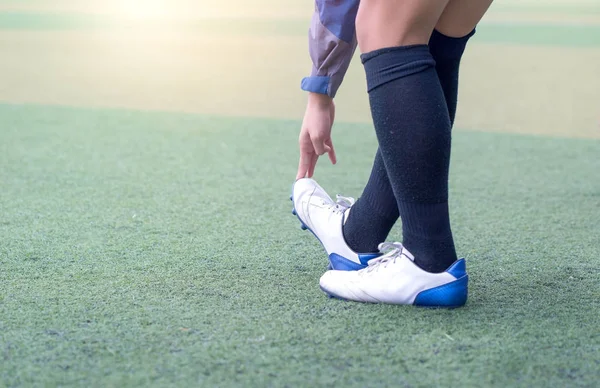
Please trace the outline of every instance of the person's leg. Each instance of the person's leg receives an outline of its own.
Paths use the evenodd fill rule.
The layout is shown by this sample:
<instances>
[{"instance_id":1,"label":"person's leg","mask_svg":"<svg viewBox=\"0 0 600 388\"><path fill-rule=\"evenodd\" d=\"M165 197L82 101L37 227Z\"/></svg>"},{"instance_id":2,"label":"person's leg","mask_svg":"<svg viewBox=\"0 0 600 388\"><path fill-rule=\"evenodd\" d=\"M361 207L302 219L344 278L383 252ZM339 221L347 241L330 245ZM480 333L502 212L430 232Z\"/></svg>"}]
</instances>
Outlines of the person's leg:
<instances>
[{"instance_id":1,"label":"person's leg","mask_svg":"<svg viewBox=\"0 0 600 388\"><path fill-rule=\"evenodd\" d=\"M399 0L368 0L361 3L357 17L357 37L366 74L372 116L381 154L402 221L403 231L403 244L415 257L415 263L424 270L431 272L442 272L457 259L448 216L448 171L450 159L450 119L443 92L435 68L435 62L427 45L432 32L448 1L432 0L415 2Z\"/></svg>"},{"instance_id":2,"label":"person's leg","mask_svg":"<svg viewBox=\"0 0 600 388\"><path fill-rule=\"evenodd\" d=\"M343 235L346 242L351 249L357 252L376 252L379 244L385 240L399 217L397 203L389 181L380 150L377 149L369 179L361 195L350 209L343 227Z\"/></svg>"},{"instance_id":3,"label":"person's leg","mask_svg":"<svg viewBox=\"0 0 600 388\"><path fill-rule=\"evenodd\" d=\"M458 93L459 69L462 56L469 38L475 33L475 28L491 4L493 0L451 0L440 17L429 41L430 50L436 62L436 69L445 97L451 123L453 125L456 112Z\"/></svg>"},{"instance_id":4,"label":"person's leg","mask_svg":"<svg viewBox=\"0 0 600 388\"><path fill-rule=\"evenodd\" d=\"M355 301L438 307L458 307L466 304L468 292L468 276L464 259L456 260L448 213L448 174L451 141L450 134L451 120L433 58L426 44L443 10L443 1L375 0L362 0L357 19L357 37L362 52L361 59L365 68L371 111L382 159L403 225L403 243L381 243L378 248L384 255L369 260L367 268L356 271L327 271L320 279L320 286L327 295Z\"/></svg>"},{"instance_id":5,"label":"person's leg","mask_svg":"<svg viewBox=\"0 0 600 388\"><path fill-rule=\"evenodd\" d=\"M372 117L381 155L403 224L403 243L381 243L378 248L384 255L371 260L367 268L357 271L327 271L320 279L320 287L329 295L346 299L367 302L456 307L466 304L468 289L468 277L464 260L456 260L449 222L447 203L448 169L450 154L450 121L443 92L435 68L435 62L426 44L447 2L440 0L363 0L360 5L356 21L357 38L365 71Z\"/></svg>"},{"instance_id":6,"label":"person's leg","mask_svg":"<svg viewBox=\"0 0 600 388\"><path fill-rule=\"evenodd\" d=\"M492 0L450 0L436 24L435 29L441 33L449 37L458 38L466 36L473 30L483 17L492 3Z\"/></svg>"},{"instance_id":7,"label":"person's leg","mask_svg":"<svg viewBox=\"0 0 600 388\"><path fill-rule=\"evenodd\" d=\"M458 87L458 77L460 60L468 40L473 34L475 26L489 7L491 0L450 0L443 12L429 40L429 49L436 63L436 70L445 98L451 124L453 124L457 105ZM369 180L361 196L353 207L344 226L344 236L349 246L357 252L371 252L376 250L379 243L385 240L399 216L398 208L379 149L378 148Z\"/></svg>"}]
</instances>

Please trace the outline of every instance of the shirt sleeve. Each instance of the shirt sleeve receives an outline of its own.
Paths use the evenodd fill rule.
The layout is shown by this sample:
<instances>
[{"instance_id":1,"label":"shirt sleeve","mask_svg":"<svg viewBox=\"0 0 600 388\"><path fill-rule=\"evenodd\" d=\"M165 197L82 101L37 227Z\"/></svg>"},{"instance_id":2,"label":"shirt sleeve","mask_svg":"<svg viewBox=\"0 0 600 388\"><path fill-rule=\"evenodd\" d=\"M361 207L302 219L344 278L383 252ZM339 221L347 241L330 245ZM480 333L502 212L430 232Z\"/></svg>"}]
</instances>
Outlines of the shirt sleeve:
<instances>
[{"instance_id":1,"label":"shirt sleeve","mask_svg":"<svg viewBox=\"0 0 600 388\"><path fill-rule=\"evenodd\" d=\"M334 98L341 84L357 46L355 28L355 21L360 0L315 0L315 9L309 30L309 51L313 66L310 76L302 79L301 89L306 91L324 94Z\"/></svg>"}]
</instances>

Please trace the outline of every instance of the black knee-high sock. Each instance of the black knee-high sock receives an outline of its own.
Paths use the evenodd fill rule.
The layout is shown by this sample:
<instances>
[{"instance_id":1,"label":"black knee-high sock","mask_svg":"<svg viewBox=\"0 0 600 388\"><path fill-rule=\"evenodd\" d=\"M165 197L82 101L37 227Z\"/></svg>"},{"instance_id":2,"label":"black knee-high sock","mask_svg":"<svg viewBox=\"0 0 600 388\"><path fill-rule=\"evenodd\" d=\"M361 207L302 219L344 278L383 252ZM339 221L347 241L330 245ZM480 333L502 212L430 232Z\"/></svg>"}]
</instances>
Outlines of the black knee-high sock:
<instances>
[{"instance_id":1,"label":"black knee-high sock","mask_svg":"<svg viewBox=\"0 0 600 388\"><path fill-rule=\"evenodd\" d=\"M379 243L385 240L399 216L398 207L378 148L369 180L361 196L353 207L343 229L346 240L350 247L358 252L369 252L376 251ZM429 43L430 51L436 63L436 69L444 94L451 123L453 124L457 105L458 79L460 61L468 40L475 33L475 30L463 38L450 38L434 30Z\"/></svg>"},{"instance_id":2,"label":"black knee-high sock","mask_svg":"<svg viewBox=\"0 0 600 388\"><path fill-rule=\"evenodd\" d=\"M436 63L436 69L444 94L448 110L451 123L453 125L457 108L458 88L460 62L469 38L475 34L475 29L466 36L457 38L449 37L434 29L429 42L430 51Z\"/></svg>"},{"instance_id":3,"label":"black knee-high sock","mask_svg":"<svg viewBox=\"0 0 600 388\"><path fill-rule=\"evenodd\" d=\"M343 226L343 235L350 248L357 252L364 253L377 252L379 243L384 242L399 216L396 199L392 190L379 148L376 154L369 180L361 196L352 207Z\"/></svg>"},{"instance_id":4,"label":"black knee-high sock","mask_svg":"<svg viewBox=\"0 0 600 388\"><path fill-rule=\"evenodd\" d=\"M443 92L435 68L435 62L426 44L379 49L361 56L365 68L372 116L381 154L397 204L403 227L403 244L415 255L415 263L427 271L441 272L457 259L450 227L448 209L448 176L451 142L451 124Z\"/></svg>"}]
</instances>

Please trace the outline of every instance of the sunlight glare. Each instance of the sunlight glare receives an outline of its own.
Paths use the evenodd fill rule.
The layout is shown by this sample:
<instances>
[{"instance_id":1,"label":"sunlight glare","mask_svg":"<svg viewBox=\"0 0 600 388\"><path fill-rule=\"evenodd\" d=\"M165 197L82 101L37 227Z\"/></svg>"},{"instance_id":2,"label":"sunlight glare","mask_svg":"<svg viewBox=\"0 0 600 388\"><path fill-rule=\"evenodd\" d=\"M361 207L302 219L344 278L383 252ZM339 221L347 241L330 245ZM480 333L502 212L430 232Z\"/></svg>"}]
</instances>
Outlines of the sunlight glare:
<instances>
[{"instance_id":1,"label":"sunlight glare","mask_svg":"<svg viewBox=\"0 0 600 388\"><path fill-rule=\"evenodd\" d=\"M152 20L161 19L166 17L166 0L121 0L121 13L128 18L138 20Z\"/></svg>"}]
</instances>

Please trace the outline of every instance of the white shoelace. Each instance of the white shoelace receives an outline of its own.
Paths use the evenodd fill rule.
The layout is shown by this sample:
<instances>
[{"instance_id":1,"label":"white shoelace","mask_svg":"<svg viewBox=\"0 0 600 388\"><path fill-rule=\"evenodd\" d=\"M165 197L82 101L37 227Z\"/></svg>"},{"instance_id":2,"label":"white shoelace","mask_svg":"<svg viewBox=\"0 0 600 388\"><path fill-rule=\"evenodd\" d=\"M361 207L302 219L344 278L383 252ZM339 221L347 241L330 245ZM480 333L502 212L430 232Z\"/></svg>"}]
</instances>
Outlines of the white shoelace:
<instances>
[{"instance_id":1,"label":"white shoelace","mask_svg":"<svg viewBox=\"0 0 600 388\"><path fill-rule=\"evenodd\" d=\"M355 202L354 198L350 197L340 196L342 195L336 195L336 202L332 203L330 207L332 211L339 213L343 213L348 209L353 206Z\"/></svg>"},{"instance_id":2,"label":"white shoelace","mask_svg":"<svg viewBox=\"0 0 600 388\"><path fill-rule=\"evenodd\" d=\"M394 263L398 257L400 257L405 249L401 243L397 242L385 242L379 244L378 249L383 255L368 261L368 266L365 271L370 272L375 270L381 266L386 267L389 262Z\"/></svg>"}]
</instances>

